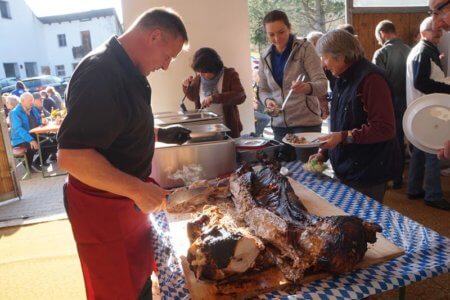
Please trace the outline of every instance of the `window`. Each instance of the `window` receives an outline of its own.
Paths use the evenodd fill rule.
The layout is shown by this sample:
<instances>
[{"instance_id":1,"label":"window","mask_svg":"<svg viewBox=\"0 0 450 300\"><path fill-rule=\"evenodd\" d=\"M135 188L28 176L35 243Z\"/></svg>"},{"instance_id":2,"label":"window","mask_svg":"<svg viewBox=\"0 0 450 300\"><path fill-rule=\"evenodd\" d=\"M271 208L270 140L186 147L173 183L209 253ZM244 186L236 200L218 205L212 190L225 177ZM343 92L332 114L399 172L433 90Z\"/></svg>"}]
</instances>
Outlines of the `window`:
<instances>
[{"instance_id":1,"label":"window","mask_svg":"<svg viewBox=\"0 0 450 300\"><path fill-rule=\"evenodd\" d=\"M48 66L41 66L41 74L44 75L50 75L50 67Z\"/></svg>"},{"instance_id":2,"label":"window","mask_svg":"<svg viewBox=\"0 0 450 300\"><path fill-rule=\"evenodd\" d=\"M72 63L72 67L73 71L75 70L78 65L78 63Z\"/></svg>"},{"instance_id":3,"label":"window","mask_svg":"<svg viewBox=\"0 0 450 300\"><path fill-rule=\"evenodd\" d=\"M3 65L5 73L5 77L13 77L20 78L20 73L19 68L17 63L4 63Z\"/></svg>"},{"instance_id":4,"label":"window","mask_svg":"<svg viewBox=\"0 0 450 300\"><path fill-rule=\"evenodd\" d=\"M56 71L56 75L59 76L65 76L65 69L64 65L56 65L55 67Z\"/></svg>"},{"instance_id":5,"label":"window","mask_svg":"<svg viewBox=\"0 0 450 300\"><path fill-rule=\"evenodd\" d=\"M85 54L86 52L86 54L92 50L91 40L90 36L90 32L88 31L83 31L82 30L81 35L82 47Z\"/></svg>"},{"instance_id":6,"label":"window","mask_svg":"<svg viewBox=\"0 0 450 300\"><path fill-rule=\"evenodd\" d=\"M37 63L33 62L25 62L25 66L26 76L29 77L33 77L38 75L37 68Z\"/></svg>"},{"instance_id":7,"label":"window","mask_svg":"<svg viewBox=\"0 0 450 300\"><path fill-rule=\"evenodd\" d=\"M9 3L5 1L0 1L0 13L2 18L7 19L11 19L11 16L9 8Z\"/></svg>"},{"instance_id":8,"label":"window","mask_svg":"<svg viewBox=\"0 0 450 300\"><path fill-rule=\"evenodd\" d=\"M65 34L59 34L57 35L58 41L59 48L60 47L66 47L67 45L66 41L66 37Z\"/></svg>"}]
</instances>

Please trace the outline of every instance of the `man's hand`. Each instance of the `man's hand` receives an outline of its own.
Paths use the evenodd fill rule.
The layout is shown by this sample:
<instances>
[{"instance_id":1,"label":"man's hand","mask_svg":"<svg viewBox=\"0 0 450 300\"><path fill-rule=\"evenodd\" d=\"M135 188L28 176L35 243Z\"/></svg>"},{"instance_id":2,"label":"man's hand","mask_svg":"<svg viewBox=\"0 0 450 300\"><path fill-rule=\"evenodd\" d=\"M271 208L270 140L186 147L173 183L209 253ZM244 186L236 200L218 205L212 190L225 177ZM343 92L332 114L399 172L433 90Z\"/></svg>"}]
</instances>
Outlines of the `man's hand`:
<instances>
[{"instance_id":1,"label":"man's hand","mask_svg":"<svg viewBox=\"0 0 450 300\"><path fill-rule=\"evenodd\" d=\"M342 142L342 136L341 132L333 132L328 135L320 138L318 138L322 141L326 141L324 142L326 143L319 147L321 148L326 149L331 149L335 148L338 144Z\"/></svg>"},{"instance_id":2,"label":"man's hand","mask_svg":"<svg viewBox=\"0 0 450 300\"><path fill-rule=\"evenodd\" d=\"M174 127L162 128L158 128L158 138L157 136L158 141L165 143L173 144L177 144L181 145L182 144L191 138L190 135L191 131L188 129L184 127L180 126L172 126Z\"/></svg>"},{"instance_id":3,"label":"man's hand","mask_svg":"<svg viewBox=\"0 0 450 300\"><path fill-rule=\"evenodd\" d=\"M212 100L213 102L212 96L207 96L209 97L204 98L202 102L201 108L204 109L202 108L207 108L212 104Z\"/></svg>"},{"instance_id":4,"label":"man's hand","mask_svg":"<svg viewBox=\"0 0 450 300\"><path fill-rule=\"evenodd\" d=\"M31 149L36 150L40 149L39 148L39 144L35 141L34 140L30 142Z\"/></svg>"},{"instance_id":5,"label":"man's hand","mask_svg":"<svg viewBox=\"0 0 450 300\"><path fill-rule=\"evenodd\" d=\"M136 193L130 197L135 203L142 212L146 213L150 213L161 210L165 209L166 203L166 196L171 192L161 188L154 183L142 182L142 184L136 189Z\"/></svg>"}]
</instances>

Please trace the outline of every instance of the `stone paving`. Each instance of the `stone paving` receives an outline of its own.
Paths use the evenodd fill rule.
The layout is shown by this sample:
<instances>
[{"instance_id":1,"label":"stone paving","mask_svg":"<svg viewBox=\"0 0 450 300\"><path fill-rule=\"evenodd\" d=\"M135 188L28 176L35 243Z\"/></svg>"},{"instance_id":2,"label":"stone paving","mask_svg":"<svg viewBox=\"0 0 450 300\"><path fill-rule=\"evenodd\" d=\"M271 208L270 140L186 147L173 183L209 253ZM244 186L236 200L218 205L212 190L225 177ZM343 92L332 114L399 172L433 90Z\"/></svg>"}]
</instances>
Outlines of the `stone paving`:
<instances>
[{"instance_id":1,"label":"stone paving","mask_svg":"<svg viewBox=\"0 0 450 300\"><path fill-rule=\"evenodd\" d=\"M63 202L62 187L67 175L43 178L42 173L32 173L31 179L23 180L19 180L22 192L22 199L14 199L0 205L0 227L11 226L22 224L28 224L59 219L66 218ZM22 178L23 170L17 169L18 178Z\"/></svg>"}]
</instances>

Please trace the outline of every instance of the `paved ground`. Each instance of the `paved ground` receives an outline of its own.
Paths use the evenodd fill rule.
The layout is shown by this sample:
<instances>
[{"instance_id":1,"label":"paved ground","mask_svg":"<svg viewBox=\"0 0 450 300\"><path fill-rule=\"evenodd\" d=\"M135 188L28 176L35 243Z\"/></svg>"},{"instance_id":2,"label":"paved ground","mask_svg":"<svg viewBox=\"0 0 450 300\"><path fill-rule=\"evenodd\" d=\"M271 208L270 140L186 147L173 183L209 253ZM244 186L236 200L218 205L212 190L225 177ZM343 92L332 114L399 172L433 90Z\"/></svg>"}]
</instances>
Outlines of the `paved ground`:
<instances>
[{"instance_id":1,"label":"paved ground","mask_svg":"<svg viewBox=\"0 0 450 300\"><path fill-rule=\"evenodd\" d=\"M20 200L16 199L11 202L4 204L0 206L0 227L11 226L22 224L30 224L38 222L60 219L66 217L63 203L62 192L62 186L67 176L59 176L44 178L41 173L33 173L31 179L23 180L19 181L22 191L22 196ZM21 178L22 170L18 170L18 177Z\"/></svg>"}]
</instances>

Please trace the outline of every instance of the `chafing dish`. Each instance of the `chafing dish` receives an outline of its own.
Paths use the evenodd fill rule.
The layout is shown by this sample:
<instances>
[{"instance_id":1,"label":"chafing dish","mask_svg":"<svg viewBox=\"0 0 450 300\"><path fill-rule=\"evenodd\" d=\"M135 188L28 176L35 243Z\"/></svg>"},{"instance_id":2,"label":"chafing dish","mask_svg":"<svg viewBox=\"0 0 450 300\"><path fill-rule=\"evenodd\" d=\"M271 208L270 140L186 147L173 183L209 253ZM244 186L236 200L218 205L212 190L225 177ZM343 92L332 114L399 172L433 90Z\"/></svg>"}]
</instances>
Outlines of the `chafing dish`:
<instances>
[{"instance_id":1,"label":"chafing dish","mask_svg":"<svg viewBox=\"0 0 450 300\"><path fill-rule=\"evenodd\" d=\"M222 123L222 117L216 113L207 111L199 110L191 110L184 112L164 112L155 114L154 117L155 125L162 127L171 125L184 123L201 124Z\"/></svg>"},{"instance_id":2,"label":"chafing dish","mask_svg":"<svg viewBox=\"0 0 450 300\"><path fill-rule=\"evenodd\" d=\"M185 168L193 167L202 170L198 179L212 179L231 172L236 169L236 154L234 140L228 138L222 140L193 143L188 143L181 145L174 145L170 144L156 143L155 151L152 163L152 172L151 176L164 188L171 188L185 185L186 183L179 179L174 178L174 175Z\"/></svg>"},{"instance_id":3,"label":"chafing dish","mask_svg":"<svg viewBox=\"0 0 450 300\"><path fill-rule=\"evenodd\" d=\"M225 139L227 132L230 132L230 129L223 124L195 124L187 123L182 125L192 131L190 135L191 139L187 142L191 144L194 143L209 141L216 141Z\"/></svg>"},{"instance_id":4,"label":"chafing dish","mask_svg":"<svg viewBox=\"0 0 450 300\"><path fill-rule=\"evenodd\" d=\"M280 161L290 161L295 160L296 155L295 152L295 148L290 145L286 144L273 140L265 139L266 143L262 143L263 138L241 138L236 140L236 145L237 159L238 163L246 162L247 163L255 163L259 162L264 159L274 159Z\"/></svg>"}]
</instances>

